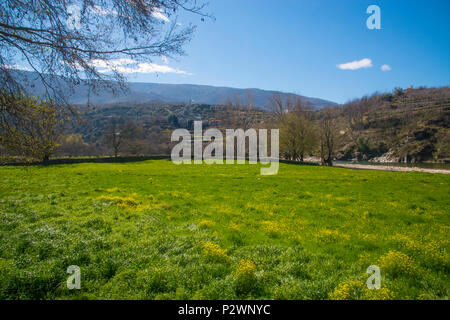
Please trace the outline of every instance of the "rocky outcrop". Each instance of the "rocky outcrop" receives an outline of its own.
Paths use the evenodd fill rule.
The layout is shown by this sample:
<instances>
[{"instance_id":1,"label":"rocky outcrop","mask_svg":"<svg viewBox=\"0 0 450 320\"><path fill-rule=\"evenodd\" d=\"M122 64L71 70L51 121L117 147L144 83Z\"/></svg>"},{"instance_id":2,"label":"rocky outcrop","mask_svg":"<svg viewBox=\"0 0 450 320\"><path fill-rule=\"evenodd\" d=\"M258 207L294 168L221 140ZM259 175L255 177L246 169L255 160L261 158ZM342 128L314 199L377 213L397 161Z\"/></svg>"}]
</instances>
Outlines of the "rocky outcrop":
<instances>
[{"instance_id":1,"label":"rocky outcrop","mask_svg":"<svg viewBox=\"0 0 450 320\"><path fill-rule=\"evenodd\" d=\"M389 163L398 162L398 156L395 156L394 152L393 150L389 150L388 152L379 157L375 157L375 158L369 160L370 162L385 163Z\"/></svg>"}]
</instances>

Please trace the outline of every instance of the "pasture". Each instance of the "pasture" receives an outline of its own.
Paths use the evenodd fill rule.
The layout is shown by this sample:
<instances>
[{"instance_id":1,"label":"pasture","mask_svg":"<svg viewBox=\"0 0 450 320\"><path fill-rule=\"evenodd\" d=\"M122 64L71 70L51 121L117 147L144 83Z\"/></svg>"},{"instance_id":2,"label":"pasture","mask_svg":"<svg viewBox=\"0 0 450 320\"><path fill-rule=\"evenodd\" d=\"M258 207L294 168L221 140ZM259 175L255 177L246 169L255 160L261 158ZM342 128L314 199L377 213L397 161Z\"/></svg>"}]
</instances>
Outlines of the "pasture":
<instances>
[{"instance_id":1,"label":"pasture","mask_svg":"<svg viewBox=\"0 0 450 320\"><path fill-rule=\"evenodd\" d=\"M261 177L259 165L175 165L165 159L132 163L74 164L69 165L0 167L0 299L449 299L450 176L446 175L412 172L361 171L337 168L280 164L279 175ZM66 286L66 268L75 264L81 268L81 290L68 290ZM370 290L366 288L367 268L371 265L379 265L382 277L381 290Z\"/></svg>"}]
</instances>

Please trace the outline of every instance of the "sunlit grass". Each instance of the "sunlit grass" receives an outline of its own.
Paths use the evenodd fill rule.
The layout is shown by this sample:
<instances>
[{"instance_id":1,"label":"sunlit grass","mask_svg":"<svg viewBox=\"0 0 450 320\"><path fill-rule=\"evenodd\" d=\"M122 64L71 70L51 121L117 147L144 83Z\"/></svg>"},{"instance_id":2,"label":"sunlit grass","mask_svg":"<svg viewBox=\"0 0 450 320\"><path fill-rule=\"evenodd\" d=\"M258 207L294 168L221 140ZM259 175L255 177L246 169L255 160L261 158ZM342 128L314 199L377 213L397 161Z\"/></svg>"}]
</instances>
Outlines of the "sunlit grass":
<instances>
[{"instance_id":1,"label":"sunlit grass","mask_svg":"<svg viewBox=\"0 0 450 320\"><path fill-rule=\"evenodd\" d=\"M230 299L243 298L282 299L448 299L449 293L450 177L446 175L354 170L281 164L279 174L275 176L261 176L258 165L175 165L167 160L134 163L61 165L45 167L0 167L0 298L9 299L101 298L148 299ZM368 265L379 265L382 276L382 290L368 290L365 286ZM69 291L66 287L68 265L78 265L81 269L81 291Z\"/></svg>"}]
</instances>

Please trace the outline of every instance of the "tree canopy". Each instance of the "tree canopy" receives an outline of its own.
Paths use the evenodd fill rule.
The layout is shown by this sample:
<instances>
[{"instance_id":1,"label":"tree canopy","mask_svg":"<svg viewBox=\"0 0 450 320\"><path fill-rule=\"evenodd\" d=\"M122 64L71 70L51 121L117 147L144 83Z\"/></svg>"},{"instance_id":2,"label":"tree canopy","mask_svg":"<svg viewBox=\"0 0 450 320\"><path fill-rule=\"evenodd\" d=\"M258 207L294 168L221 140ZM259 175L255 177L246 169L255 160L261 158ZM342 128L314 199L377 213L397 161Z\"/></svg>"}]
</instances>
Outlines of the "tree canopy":
<instances>
[{"instance_id":1,"label":"tree canopy","mask_svg":"<svg viewBox=\"0 0 450 320\"><path fill-rule=\"evenodd\" d=\"M27 0L3 0L0 4L0 87L5 92L16 92L22 88L20 73L13 70L23 63L39 74L46 91L45 98L60 102L67 102L67 95L73 85L83 83L93 90L105 86L112 87L112 79L124 85L123 68L140 62L151 63L153 58L157 56L175 57L184 54L183 47L191 38L196 27L192 24L184 25L177 22L178 12L183 11L198 15L202 18L211 16L204 12L206 3L199 3L195 0ZM109 72L104 72L98 67L108 67Z\"/></svg>"}]
</instances>

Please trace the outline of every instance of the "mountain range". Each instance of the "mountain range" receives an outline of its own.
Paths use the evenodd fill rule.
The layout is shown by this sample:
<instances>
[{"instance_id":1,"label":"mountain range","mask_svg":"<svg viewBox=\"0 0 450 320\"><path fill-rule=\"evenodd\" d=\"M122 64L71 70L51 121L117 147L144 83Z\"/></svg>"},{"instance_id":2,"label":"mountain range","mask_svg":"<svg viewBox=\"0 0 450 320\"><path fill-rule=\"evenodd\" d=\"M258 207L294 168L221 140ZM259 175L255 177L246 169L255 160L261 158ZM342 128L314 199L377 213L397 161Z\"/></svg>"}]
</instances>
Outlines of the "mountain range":
<instances>
[{"instance_id":1,"label":"mountain range","mask_svg":"<svg viewBox=\"0 0 450 320\"><path fill-rule=\"evenodd\" d=\"M95 94L90 95L90 103L95 104L136 103L154 102L167 103L210 104L212 105L217 104L221 105L225 104L228 98L232 101L238 96L242 104L246 104L250 93L253 101L253 105L266 110L272 96L283 92L257 89L256 88L242 89L226 87L218 87L206 85L182 84L172 84L129 82L127 91L114 95L110 90L102 89ZM41 80L36 73L30 72L20 71L26 80L24 83L30 94L37 96L44 96L45 90ZM81 84L74 87L73 93L69 94L69 102L76 104L88 104L88 86ZM318 98L307 97L289 93L291 95L299 98L315 107L316 109L320 109L326 106L338 105L333 102Z\"/></svg>"}]
</instances>

